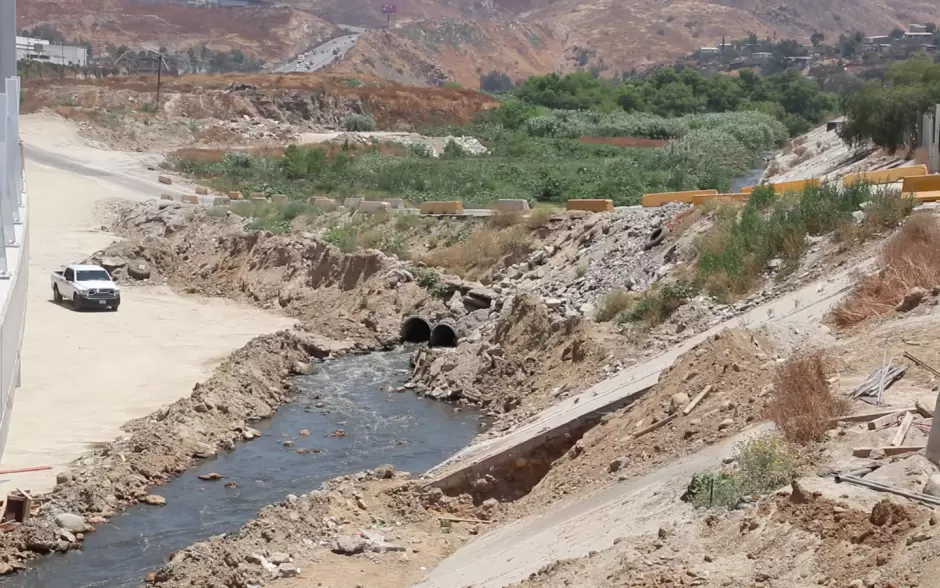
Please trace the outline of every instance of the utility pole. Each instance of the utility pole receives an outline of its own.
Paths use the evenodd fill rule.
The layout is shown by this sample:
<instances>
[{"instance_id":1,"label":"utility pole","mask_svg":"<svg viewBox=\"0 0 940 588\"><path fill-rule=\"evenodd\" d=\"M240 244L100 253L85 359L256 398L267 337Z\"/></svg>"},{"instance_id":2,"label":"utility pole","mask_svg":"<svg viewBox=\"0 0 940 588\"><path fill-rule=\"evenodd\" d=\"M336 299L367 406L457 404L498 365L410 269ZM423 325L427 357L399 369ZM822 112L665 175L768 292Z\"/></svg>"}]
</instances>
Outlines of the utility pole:
<instances>
[{"instance_id":1,"label":"utility pole","mask_svg":"<svg viewBox=\"0 0 940 588\"><path fill-rule=\"evenodd\" d=\"M160 103L161 76L163 61L163 56L159 54L157 55L158 62L157 82L156 99L156 105L157 111L159 111Z\"/></svg>"}]
</instances>

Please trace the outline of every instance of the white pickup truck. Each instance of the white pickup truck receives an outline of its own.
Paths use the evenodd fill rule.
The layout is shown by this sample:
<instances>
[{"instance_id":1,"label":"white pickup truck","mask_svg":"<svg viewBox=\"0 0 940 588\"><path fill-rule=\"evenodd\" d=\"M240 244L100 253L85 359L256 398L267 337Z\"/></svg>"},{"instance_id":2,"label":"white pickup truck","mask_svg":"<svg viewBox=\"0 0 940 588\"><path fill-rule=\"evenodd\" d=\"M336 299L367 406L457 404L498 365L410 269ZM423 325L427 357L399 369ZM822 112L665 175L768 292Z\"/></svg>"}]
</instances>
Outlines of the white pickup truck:
<instances>
[{"instance_id":1,"label":"white pickup truck","mask_svg":"<svg viewBox=\"0 0 940 588\"><path fill-rule=\"evenodd\" d=\"M64 300L70 300L76 310L80 310L88 308L107 308L113 311L117 311L121 301L120 290L106 270L98 265L70 265L52 272L51 279L54 300L60 303Z\"/></svg>"}]
</instances>

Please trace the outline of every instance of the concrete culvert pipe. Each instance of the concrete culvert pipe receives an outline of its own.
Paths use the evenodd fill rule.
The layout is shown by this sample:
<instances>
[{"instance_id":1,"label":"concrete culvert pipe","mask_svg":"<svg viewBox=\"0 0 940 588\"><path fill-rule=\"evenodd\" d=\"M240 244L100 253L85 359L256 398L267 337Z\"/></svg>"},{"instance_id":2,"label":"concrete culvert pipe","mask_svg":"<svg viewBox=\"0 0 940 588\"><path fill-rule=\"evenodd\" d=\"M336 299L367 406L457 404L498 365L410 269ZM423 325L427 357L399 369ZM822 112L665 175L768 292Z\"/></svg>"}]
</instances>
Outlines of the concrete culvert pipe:
<instances>
[{"instance_id":1,"label":"concrete culvert pipe","mask_svg":"<svg viewBox=\"0 0 940 588\"><path fill-rule=\"evenodd\" d=\"M403 342L414 343L421 343L426 342L430 339L432 331L431 326L425 319L419 316L409 316L403 321L400 331L400 335Z\"/></svg>"},{"instance_id":2,"label":"concrete culvert pipe","mask_svg":"<svg viewBox=\"0 0 940 588\"><path fill-rule=\"evenodd\" d=\"M458 339L456 329L451 325L447 323L440 323L435 325L431 330L429 341L429 347L455 347Z\"/></svg>"}]
</instances>

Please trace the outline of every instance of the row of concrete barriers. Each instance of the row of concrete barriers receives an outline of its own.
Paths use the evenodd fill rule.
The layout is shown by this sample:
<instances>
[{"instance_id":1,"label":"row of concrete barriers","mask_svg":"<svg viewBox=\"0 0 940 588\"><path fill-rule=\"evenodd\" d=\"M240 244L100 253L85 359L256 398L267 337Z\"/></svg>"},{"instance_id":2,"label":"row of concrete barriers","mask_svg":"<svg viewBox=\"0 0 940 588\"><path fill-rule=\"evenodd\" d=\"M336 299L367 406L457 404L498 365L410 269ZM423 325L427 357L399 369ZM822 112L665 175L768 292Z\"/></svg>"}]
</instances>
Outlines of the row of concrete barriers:
<instances>
[{"instance_id":1,"label":"row of concrete barriers","mask_svg":"<svg viewBox=\"0 0 940 588\"><path fill-rule=\"evenodd\" d=\"M490 209L466 209L462 201L429 201L420 203L418 208L407 207L403 199L389 199L380 201L357 198L346 198L341 205L347 210L372 213L381 212L397 212L407 214L450 216L488 216L501 213L527 213L530 209L529 201L522 199L498 199ZM290 200L286 195L276 194L269 197L262 193L251 193L247 199L241 192L229 192L227 196L210 195L205 187L200 186L195 189L196 194L179 196L168 193L161 194L161 199L191 204L213 206L226 206L233 202L244 201L259 203L287 204ZM576 210L594 212L605 212L614 210L613 200L601 199L577 199L567 201L567 210ZM326 209L337 208L340 204L332 198L319 196L308 198L308 205Z\"/></svg>"},{"instance_id":2,"label":"row of concrete barriers","mask_svg":"<svg viewBox=\"0 0 940 588\"><path fill-rule=\"evenodd\" d=\"M915 165L882 170L858 172L845 175L842 179L843 186L851 186L862 183L881 185L901 182L901 193L920 202L940 201L940 174L928 174L927 165ZM720 193L716 190L694 190L675 192L644 194L641 204L645 207L657 207L669 202L683 202L697 205L709 200L730 201L746 201L757 186L746 186L738 193ZM809 187L817 187L821 185L820 178L811 178L770 184L777 193L801 191Z\"/></svg>"}]
</instances>

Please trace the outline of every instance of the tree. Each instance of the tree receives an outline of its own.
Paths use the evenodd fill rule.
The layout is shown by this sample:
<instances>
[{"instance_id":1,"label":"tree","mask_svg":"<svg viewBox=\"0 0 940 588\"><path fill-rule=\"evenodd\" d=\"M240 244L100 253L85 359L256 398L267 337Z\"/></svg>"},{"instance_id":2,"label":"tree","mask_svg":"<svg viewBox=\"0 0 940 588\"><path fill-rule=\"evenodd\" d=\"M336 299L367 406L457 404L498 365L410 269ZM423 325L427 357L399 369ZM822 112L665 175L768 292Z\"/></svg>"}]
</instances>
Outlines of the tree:
<instances>
[{"instance_id":1,"label":"tree","mask_svg":"<svg viewBox=\"0 0 940 588\"><path fill-rule=\"evenodd\" d=\"M811 35L810 39L811 43L814 48L819 48L825 40L825 36L822 32L814 31Z\"/></svg>"},{"instance_id":2,"label":"tree","mask_svg":"<svg viewBox=\"0 0 940 588\"><path fill-rule=\"evenodd\" d=\"M934 23L930 22L925 24L925 29L927 32L934 33L937 31L937 25Z\"/></svg>"},{"instance_id":3,"label":"tree","mask_svg":"<svg viewBox=\"0 0 940 588\"><path fill-rule=\"evenodd\" d=\"M904 30L898 27L895 27L889 34L891 38L897 40L897 39L901 39L904 35Z\"/></svg>"},{"instance_id":4,"label":"tree","mask_svg":"<svg viewBox=\"0 0 940 588\"><path fill-rule=\"evenodd\" d=\"M512 81L508 75L502 72L494 71L480 77L480 87L482 91L496 93L502 93L510 91L513 85Z\"/></svg>"}]
</instances>

